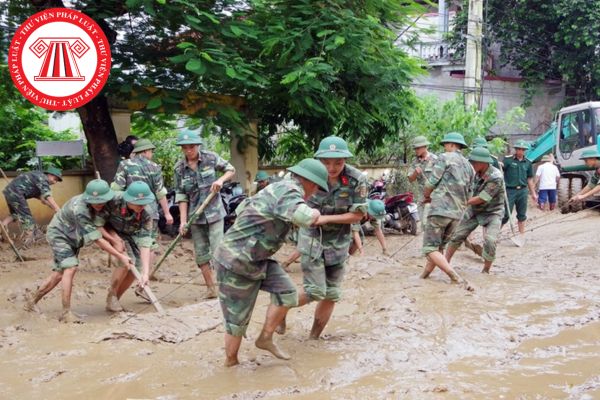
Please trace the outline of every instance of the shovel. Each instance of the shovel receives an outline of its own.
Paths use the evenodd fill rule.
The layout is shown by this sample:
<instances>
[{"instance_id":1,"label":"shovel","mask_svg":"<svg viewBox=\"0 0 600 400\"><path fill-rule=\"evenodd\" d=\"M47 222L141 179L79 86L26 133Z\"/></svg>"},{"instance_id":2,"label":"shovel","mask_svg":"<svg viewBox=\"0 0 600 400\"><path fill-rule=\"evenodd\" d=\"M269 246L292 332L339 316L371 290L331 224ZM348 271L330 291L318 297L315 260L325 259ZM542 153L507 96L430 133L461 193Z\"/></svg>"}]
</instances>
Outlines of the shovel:
<instances>
[{"instance_id":1,"label":"shovel","mask_svg":"<svg viewBox=\"0 0 600 400\"><path fill-rule=\"evenodd\" d=\"M518 247L522 247L524 244L522 238L518 237L517 233L515 232L515 228L512 219L512 214L509 205L506 188L505 186L504 194L504 198L506 209L508 213L508 219L512 234L513 235L509 238L513 244L514 244ZM500 169L502 173L504 173L503 168L501 163L500 165Z\"/></svg>"}]
</instances>

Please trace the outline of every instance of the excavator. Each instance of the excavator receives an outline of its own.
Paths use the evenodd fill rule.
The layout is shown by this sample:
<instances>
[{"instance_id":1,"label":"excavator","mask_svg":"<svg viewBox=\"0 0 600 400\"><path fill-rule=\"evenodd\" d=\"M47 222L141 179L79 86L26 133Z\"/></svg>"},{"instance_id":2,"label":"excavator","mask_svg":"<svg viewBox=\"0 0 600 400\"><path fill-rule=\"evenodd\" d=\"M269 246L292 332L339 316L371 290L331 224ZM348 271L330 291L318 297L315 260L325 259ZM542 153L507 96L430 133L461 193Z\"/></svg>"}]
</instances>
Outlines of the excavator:
<instances>
[{"instance_id":1,"label":"excavator","mask_svg":"<svg viewBox=\"0 0 600 400\"><path fill-rule=\"evenodd\" d=\"M583 161L579 159L583 151L587 149L600 149L600 101L582 103L560 109L550 127L547 131L531 144L530 148L524 156L533 163L540 161L545 154L554 154L561 174L558 190L558 206L562 213L577 212L586 206L582 202L568 203L568 200L585 186L594 172L588 169ZM600 201L600 198L593 198L592 201Z\"/></svg>"}]
</instances>

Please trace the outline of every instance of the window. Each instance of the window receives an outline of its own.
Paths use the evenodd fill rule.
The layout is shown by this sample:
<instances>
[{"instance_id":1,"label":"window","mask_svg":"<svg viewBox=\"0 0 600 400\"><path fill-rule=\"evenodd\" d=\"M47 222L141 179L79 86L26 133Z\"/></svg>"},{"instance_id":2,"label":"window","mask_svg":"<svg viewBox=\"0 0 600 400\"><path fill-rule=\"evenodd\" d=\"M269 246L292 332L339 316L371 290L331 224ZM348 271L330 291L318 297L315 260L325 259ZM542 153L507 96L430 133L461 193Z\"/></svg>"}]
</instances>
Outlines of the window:
<instances>
[{"instance_id":1,"label":"window","mask_svg":"<svg viewBox=\"0 0 600 400\"><path fill-rule=\"evenodd\" d=\"M592 114L590 108L572 113L564 114L561 120L559 148L564 158L568 159L573 151L579 149L593 145L595 142L595 132L599 131L592 120ZM595 124L600 124L600 110L593 110L599 112L598 116L594 115L595 119Z\"/></svg>"}]
</instances>

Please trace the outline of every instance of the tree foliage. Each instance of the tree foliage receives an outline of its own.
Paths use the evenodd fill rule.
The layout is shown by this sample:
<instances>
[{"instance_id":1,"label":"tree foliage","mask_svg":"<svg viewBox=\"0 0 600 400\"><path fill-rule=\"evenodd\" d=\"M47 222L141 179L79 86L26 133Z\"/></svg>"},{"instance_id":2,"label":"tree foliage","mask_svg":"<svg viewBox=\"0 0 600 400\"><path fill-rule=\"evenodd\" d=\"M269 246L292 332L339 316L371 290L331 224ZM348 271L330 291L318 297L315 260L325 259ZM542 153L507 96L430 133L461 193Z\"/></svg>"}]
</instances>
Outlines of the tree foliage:
<instances>
[{"instance_id":1,"label":"tree foliage","mask_svg":"<svg viewBox=\"0 0 600 400\"><path fill-rule=\"evenodd\" d=\"M600 42L600 0L488 0L486 10L486 43L498 43L501 47L501 60L503 65L509 65L519 71L523 78L529 100L537 85L547 80L562 80L567 86L568 103L575 103L597 99L600 95L600 66L596 61L599 54ZM467 0L457 18L453 38L456 43L464 41L466 30Z\"/></svg>"}]
</instances>

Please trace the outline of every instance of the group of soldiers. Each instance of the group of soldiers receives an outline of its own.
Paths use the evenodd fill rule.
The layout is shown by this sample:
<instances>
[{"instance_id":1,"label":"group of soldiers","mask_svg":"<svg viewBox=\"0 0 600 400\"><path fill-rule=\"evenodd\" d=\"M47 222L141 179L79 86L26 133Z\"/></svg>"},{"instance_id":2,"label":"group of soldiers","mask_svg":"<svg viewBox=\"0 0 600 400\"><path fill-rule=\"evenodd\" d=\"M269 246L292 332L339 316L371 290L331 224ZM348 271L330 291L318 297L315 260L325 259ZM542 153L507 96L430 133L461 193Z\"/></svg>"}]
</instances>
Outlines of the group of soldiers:
<instances>
[{"instance_id":1,"label":"group of soldiers","mask_svg":"<svg viewBox=\"0 0 600 400\"><path fill-rule=\"evenodd\" d=\"M273 340L274 332L285 334L287 313L293 308L316 302L313 323L308 337L316 340L320 337L342 295L342 284L357 225L367 219L380 220L385 213L382 204L368 203L368 185L366 175L346 162L353 156L343 138L330 136L322 140L314 156L290 167L286 178L270 184L261 185L260 191L238 205L236 223L223 235L224 210L218 193L225 182L234 176L235 170L230 163L214 153L203 149L201 137L191 130L179 133L176 140L184 156L175 166L175 188L181 216L180 233L185 234L189 216L214 192L212 200L190 227L197 262L207 286L207 297L218 296L223 315L225 331L225 366L239 364L238 353L260 290L270 292L271 298L264 324L255 345L282 359L290 358ZM152 161L154 145L144 138L136 142L131 159L122 161L111 185L100 179L91 180L83 193L71 199L56 213L47 230L47 238L54 255L53 272L29 298L24 308L35 311L38 302L62 281L63 321L78 321L70 309L70 297L80 249L92 243L121 261L121 266L114 269L108 289L106 309L112 312L124 310L119 301L134 280L133 267L141 271L138 287L147 286L157 235L158 205L162 208L167 223L174 222L167 206L161 168ZM484 138L476 139L467 159L461 152L468 147L461 133L446 134L442 141L445 152L436 156L428 151L429 141L423 136L413 141L416 157L408 172L409 179L417 182L424 233L422 251L428 260L421 277L426 279L437 266L455 282L473 289L450 265L453 254L479 225L484 231L483 272L489 272L496 254L496 241L507 211L517 206L517 218L524 233L528 192L533 174L531 163L523 157L527 144L519 141L515 146L515 154L504 159L504 173L493 165L499 162L491 156ZM48 185L61 178L60 171L48 170L44 173L23 174L4 190L13 218L19 218L24 228L28 226L22 210L28 196L43 198L51 204ZM272 256L282 247L293 226L297 229L297 246L303 277L301 287L297 287L284 269ZM593 187L584 189L575 201L599 190L597 175ZM40 182L27 184L38 189L23 190L25 176ZM596 168L600 167L600 155L593 154Z\"/></svg>"}]
</instances>

